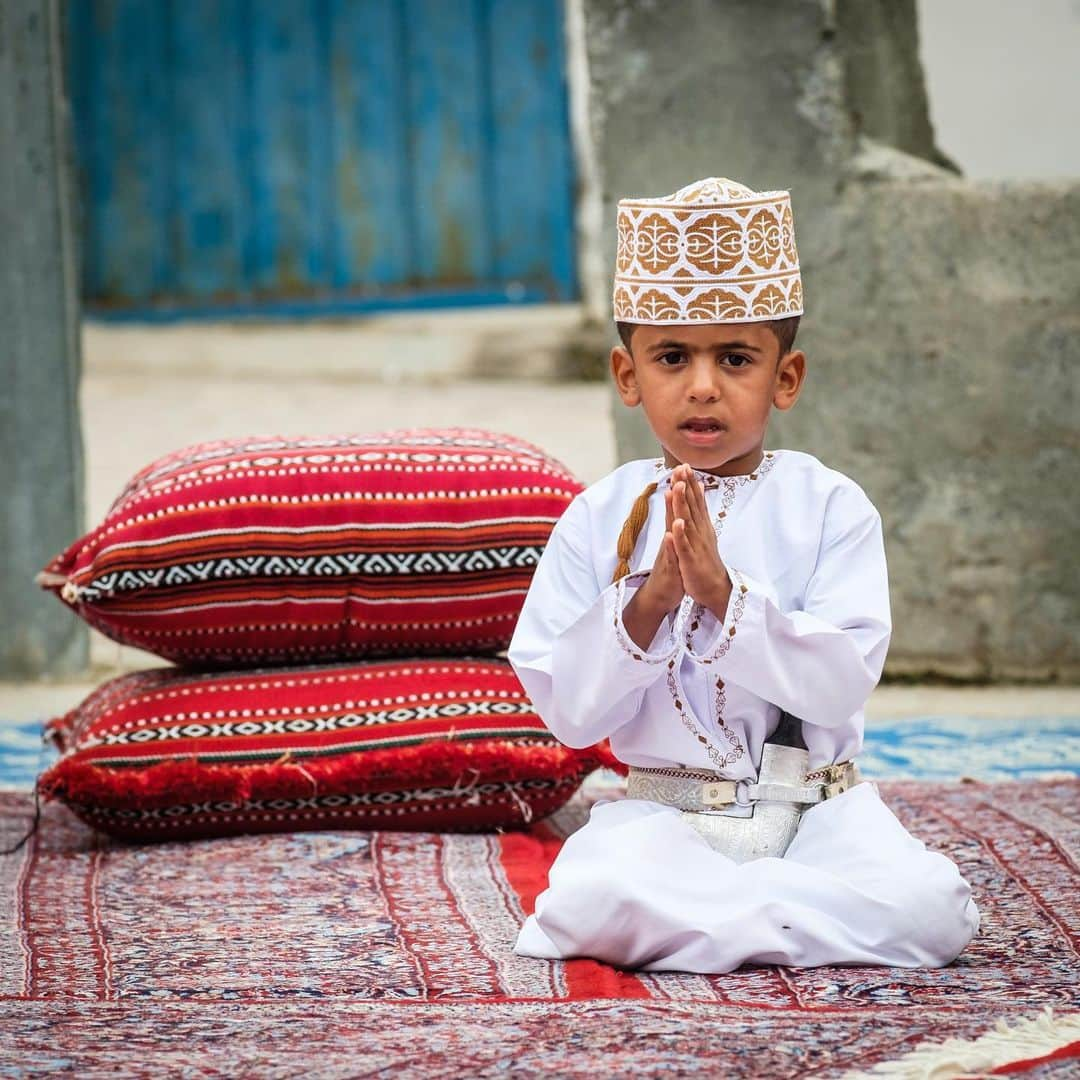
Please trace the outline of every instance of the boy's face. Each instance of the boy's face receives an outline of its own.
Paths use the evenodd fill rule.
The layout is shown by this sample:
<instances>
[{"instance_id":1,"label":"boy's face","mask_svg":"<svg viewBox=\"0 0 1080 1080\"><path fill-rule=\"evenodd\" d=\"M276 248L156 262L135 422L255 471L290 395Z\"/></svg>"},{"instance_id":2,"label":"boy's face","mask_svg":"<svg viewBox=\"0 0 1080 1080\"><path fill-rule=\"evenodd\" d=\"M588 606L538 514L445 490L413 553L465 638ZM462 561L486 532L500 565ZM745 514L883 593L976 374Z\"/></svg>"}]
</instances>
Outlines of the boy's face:
<instances>
[{"instance_id":1,"label":"boy's face","mask_svg":"<svg viewBox=\"0 0 1080 1080\"><path fill-rule=\"evenodd\" d=\"M765 323L695 324L635 325L630 350L617 346L611 353L612 371L622 402L631 408L641 403L650 426L663 447L666 466L686 463L697 469L725 476L753 471L759 463L771 407L787 410L795 403L805 376L805 355L797 349L781 356L778 339Z\"/></svg>"}]
</instances>

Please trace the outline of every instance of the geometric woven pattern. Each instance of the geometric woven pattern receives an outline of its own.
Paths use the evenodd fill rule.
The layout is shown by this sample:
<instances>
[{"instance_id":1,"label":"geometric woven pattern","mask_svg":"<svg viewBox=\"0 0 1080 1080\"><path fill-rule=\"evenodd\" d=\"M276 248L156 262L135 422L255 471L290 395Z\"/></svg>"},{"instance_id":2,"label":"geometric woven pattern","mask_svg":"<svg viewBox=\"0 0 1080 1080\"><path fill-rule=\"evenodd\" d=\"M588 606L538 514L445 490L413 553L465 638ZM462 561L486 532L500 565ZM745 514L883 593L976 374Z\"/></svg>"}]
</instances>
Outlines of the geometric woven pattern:
<instances>
[{"instance_id":1,"label":"geometric woven pattern","mask_svg":"<svg viewBox=\"0 0 1080 1080\"><path fill-rule=\"evenodd\" d=\"M956 861L983 913L980 933L952 966L936 970L868 968L745 969L723 976L622 972L590 960L551 962L513 955L512 944L566 832L581 822L582 807L574 803L525 831L480 835L356 831L236 837L191 845L127 846L98 838L60 806L49 805L37 834L18 854L0 859L0 900L8 928L0 937L0 1053L29 1072L60 1060L69 1071L135 1072L149 1060L163 1072L191 1071L227 1046L228 1072L261 1075L296 1073L317 1062L320 1076L346 1076L390 1070L404 1077L535 1075L687 1075L745 1077L834 1076L898 1057L922 1042L977 1037L999 1020L1075 1008L1080 970L1080 781L1015 784L880 783L882 795L910 831ZM25 830L32 808L27 795L0 794L0 843L10 843Z\"/></svg>"},{"instance_id":2,"label":"geometric woven pattern","mask_svg":"<svg viewBox=\"0 0 1080 1080\"><path fill-rule=\"evenodd\" d=\"M714 323L771 320L803 313L802 289L789 192L781 191L758 193L727 179L712 178L689 185L670 196L652 199L623 199L618 203L616 268L613 298L615 321L652 324L697 322Z\"/></svg>"},{"instance_id":3,"label":"geometric woven pattern","mask_svg":"<svg viewBox=\"0 0 1080 1080\"><path fill-rule=\"evenodd\" d=\"M246 438L197 444L154 461L130 480L101 523L55 558L38 579L104 635L176 662L231 667L380 656L492 654L507 646L529 583L551 529L582 485L560 463L523 439L476 429L445 428L320 437Z\"/></svg>"},{"instance_id":4,"label":"geometric woven pattern","mask_svg":"<svg viewBox=\"0 0 1080 1080\"><path fill-rule=\"evenodd\" d=\"M863 748L857 760L863 775L876 780L902 778L948 781L966 777L990 781L1049 778L1066 774L1080 774L1080 718L1066 716L1033 715L1028 717L944 716L889 721L868 719ZM0 790L31 790L36 776L53 760L54 750L41 742L41 721L33 718L18 722L0 717Z\"/></svg>"},{"instance_id":5,"label":"geometric woven pattern","mask_svg":"<svg viewBox=\"0 0 1080 1080\"><path fill-rule=\"evenodd\" d=\"M417 659L223 673L198 673L170 668L143 670L106 682L70 713L49 723L47 730L65 752L40 778L42 794L63 800L86 821L112 835L141 839L169 839L320 828L485 829L520 826L566 803L585 774L609 757L599 750L574 750L560 744L539 720L508 662L499 659L449 660Z\"/></svg>"},{"instance_id":6,"label":"geometric woven pattern","mask_svg":"<svg viewBox=\"0 0 1080 1080\"><path fill-rule=\"evenodd\" d=\"M1080 718L1073 716L1039 716L1019 717L976 717L942 716L886 722L878 719L867 723L864 744L856 760L864 778L876 781L903 779L998 782L1018 779L1043 780L1080 776ZM604 779L622 793L627 778L609 772Z\"/></svg>"},{"instance_id":7,"label":"geometric woven pattern","mask_svg":"<svg viewBox=\"0 0 1080 1080\"><path fill-rule=\"evenodd\" d=\"M348 575L405 576L428 573L446 574L534 567L543 550L542 546L517 544L491 550L466 552L441 551L307 555L292 557L264 556L238 556L187 563L175 562L165 570L136 568L106 573L82 586L73 586L68 592L82 603L163 586L175 586L230 579L246 574L268 578L343 577Z\"/></svg>"}]
</instances>

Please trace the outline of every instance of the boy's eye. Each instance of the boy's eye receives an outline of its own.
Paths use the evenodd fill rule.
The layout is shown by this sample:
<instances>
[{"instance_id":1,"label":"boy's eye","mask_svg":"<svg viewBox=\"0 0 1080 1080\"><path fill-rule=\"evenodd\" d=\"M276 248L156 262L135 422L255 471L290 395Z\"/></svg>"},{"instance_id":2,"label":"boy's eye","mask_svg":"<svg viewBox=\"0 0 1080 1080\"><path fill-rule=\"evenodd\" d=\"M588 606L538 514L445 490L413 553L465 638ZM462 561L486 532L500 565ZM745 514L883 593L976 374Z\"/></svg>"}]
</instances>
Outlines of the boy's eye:
<instances>
[{"instance_id":1,"label":"boy's eye","mask_svg":"<svg viewBox=\"0 0 1080 1080\"><path fill-rule=\"evenodd\" d=\"M752 364L752 359L744 354L726 354L721 357L720 363L735 368L739 368ZM660 355L656 358L658 363L664 366L675 366L684 363L686 357L684 353L677 351L672 351Z\"/></svg>"}]
</instances>

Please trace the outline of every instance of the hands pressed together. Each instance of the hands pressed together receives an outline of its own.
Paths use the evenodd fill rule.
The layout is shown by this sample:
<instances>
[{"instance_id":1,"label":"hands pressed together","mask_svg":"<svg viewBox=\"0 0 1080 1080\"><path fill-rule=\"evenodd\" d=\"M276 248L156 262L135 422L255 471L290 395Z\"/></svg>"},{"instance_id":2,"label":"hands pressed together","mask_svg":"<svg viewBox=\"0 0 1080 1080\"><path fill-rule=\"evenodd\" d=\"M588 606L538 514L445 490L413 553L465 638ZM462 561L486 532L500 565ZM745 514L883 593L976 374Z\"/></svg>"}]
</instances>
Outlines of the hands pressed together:
<instances>
[{"instance_id":1,"label":"hands pressed together","mask_svg":"<svg viewBox=\"0 0 1080 1080\"><path fill-rule=\"evenodd\" d=\"M726 569L718 551L716 534L705 499L703 489L689 465L681 464L674 470L670 487L665 492L665 532L651 574L641 589L642 602L654 611L666 613L674 609L686 595L710 609L719 621L724 619L732 586Z\"/></svg>"}]
</instances>

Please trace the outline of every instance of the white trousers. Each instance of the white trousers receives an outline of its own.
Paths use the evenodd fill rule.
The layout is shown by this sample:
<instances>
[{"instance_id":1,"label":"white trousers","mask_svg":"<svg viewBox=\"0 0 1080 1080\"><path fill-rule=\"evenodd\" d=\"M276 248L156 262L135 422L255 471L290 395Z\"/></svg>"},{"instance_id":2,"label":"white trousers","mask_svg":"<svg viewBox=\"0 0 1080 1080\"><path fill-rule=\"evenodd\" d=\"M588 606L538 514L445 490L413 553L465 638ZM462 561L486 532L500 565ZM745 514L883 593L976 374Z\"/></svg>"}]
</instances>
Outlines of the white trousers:
<instances>
[{"instance_id":1,"label":"white trousers","mask_svg":"<svg viewBox=\"0 0 1080 1080\"><path fill-rule=\"evenodd\" d=\"M549 872L549 884L522 927L514 949L516 954L553 959L589 957L631 970L724 973L749 963L805 967L840 964L939 967L951 962L976 934L980 918L967 884L952 861L911 836L882 801L874 784L865 782L804 812L797 835L783 858L765 858L738 865L710 847L674 807L639 799L602 800L593 805L588 822L567 838Z\"/></svg>"}]
</instances>

